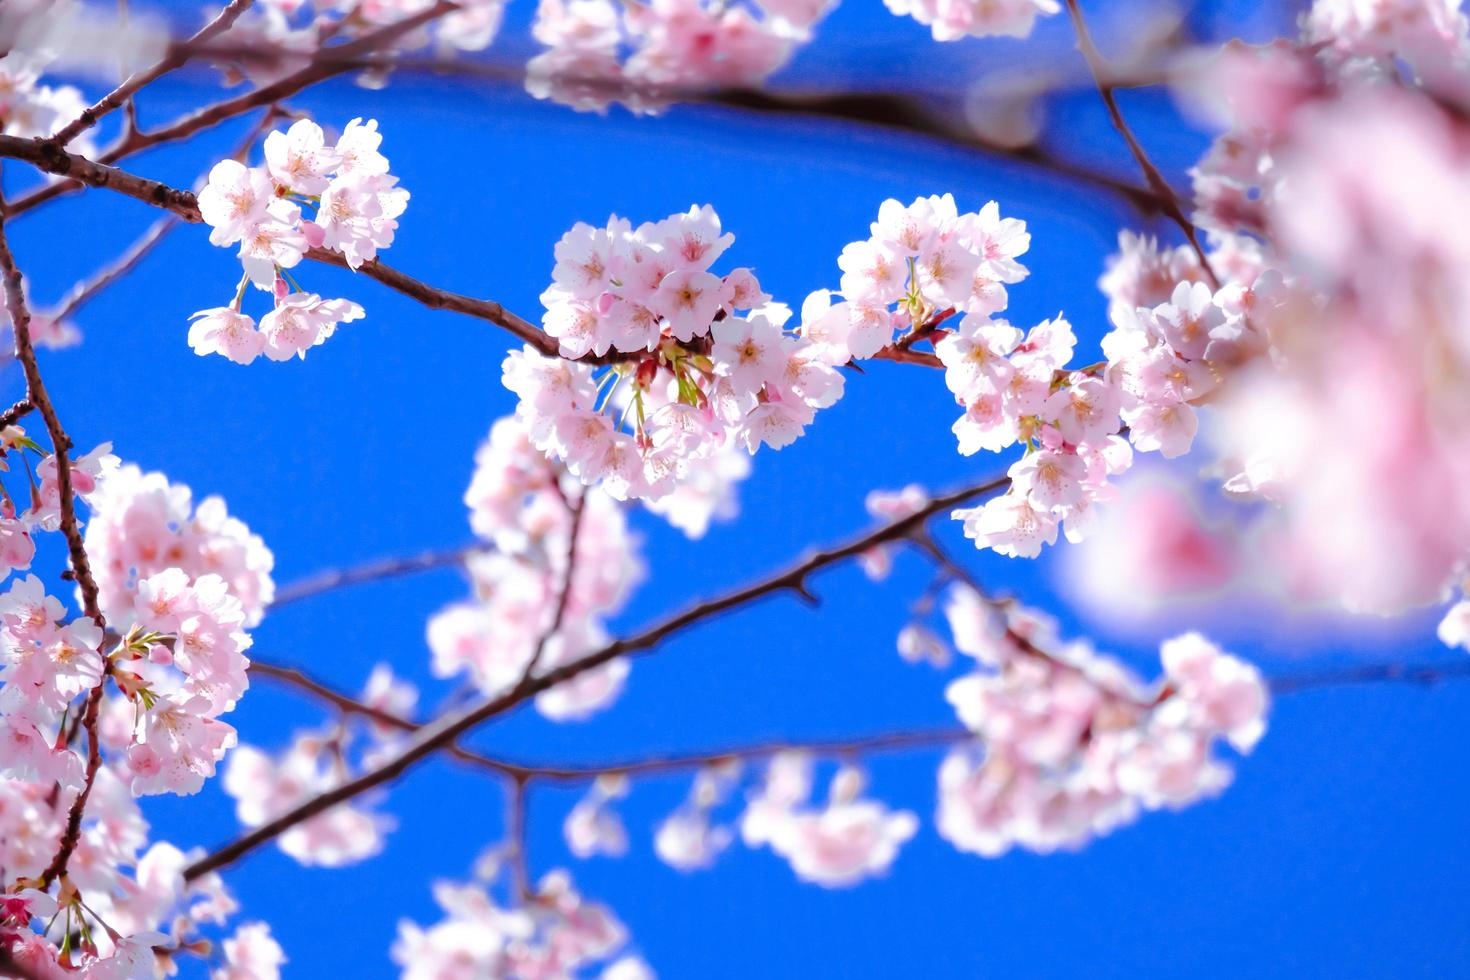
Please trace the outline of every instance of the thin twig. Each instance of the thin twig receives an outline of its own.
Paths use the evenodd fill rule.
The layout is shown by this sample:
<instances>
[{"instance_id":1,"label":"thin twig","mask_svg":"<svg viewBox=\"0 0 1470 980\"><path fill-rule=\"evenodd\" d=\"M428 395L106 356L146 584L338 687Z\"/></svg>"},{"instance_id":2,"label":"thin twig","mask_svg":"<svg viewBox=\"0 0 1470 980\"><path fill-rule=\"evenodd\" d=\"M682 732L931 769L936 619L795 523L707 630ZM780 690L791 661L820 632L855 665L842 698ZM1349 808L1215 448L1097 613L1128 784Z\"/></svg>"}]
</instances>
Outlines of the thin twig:
<instances>
[{"instance_id":1,"label":"thin twig","mask_svg":"<svg viewBox=\"0 0 1470 980\"><path fill-rule=\"evenodd\" d=\"M102 164L112 164L146 149L187 138L221 123L254 110L289 98L307 87L351 70L355 60L395 41L418 28L459 9L458 0L439 0L435 4L415 14L366 34L351 42L320 51L301 69L273 82L188 114L160 128L146 132L127 132L98 158ZM9 205L8 214L14 217L67 192L76 190L85 183L73 175L73 181L56 182L17 199Z\"/></svg>"},{"instance_id":2,"label":"thin twig","mask_svg":"<svg viewBox=\"0 0 1470 980\"><path fill-rule=\"evenodd\" d=\"M517 775L507 781L506 800L506 835L505 846L510 867L513 887L519 902L524 903L530 900L532 893L526 832L529 800L529 779Z\"/></svg>"},{"instance_id":3,"label":"thin twig","mask_svg":"<svg viewBox=\"0 0 1470 980\"><path fill-rule=\"evenodd\" d=\"M576 764L491 758L453 746L448 750L454 757L501 775L532 781L580 783L606 776L665 775L683 773L731 761L768 758L784 751L800 751L822 756L847 756L941 747L973 740L975 733L959 726L885 732L867 735L811 739L785 739L701 751L612 762ZM1470 658L1429 664L1373 664L1334 670L1276 675L1266 680L1271 691L1277 696L1377 683L1410 683L1428 686L1457 679L1470 679ZM365 704L311 679L299 670L254 661L250 670L287 683L349 713L360 714L386 725L413 732L419 725Z\"/></svg>"},{"instance_id":4,"label":"thin twig","mask_svg":"<svg viewBox=\"0 0 1470 980\"><path fill-rule=\"evenodd\" d=\"M491 550L492 546L482 541L452 549L424 551L413 555L381 559L350 567L326 570L288 584L279 590L268 608L272 610L347 586L392 578L445 567L457 566L473 555Z\"/></svg>"},{"instance_id":5,"label":"thin twig","mask_svg":"<svg viewBox=\"0 0 1470 980\"><path fill-rule=\"evenodd\" d=\"M15 356L23 368L27 384L27 398L41 414L52 444L59 500L60 528L67 542L72 575L81 594L84 612L103 630L107 627L99 604L99 593L85 550L76 512L69 452L72 444L51 402L43 381L30 335L30 315L20 271L9 246L3 213L0 207L0 266L14 336ZM81 722L89 738L83 785L70 809L56 855L41 874L43 889L66 873L68 862L79 841L83 814L102 761L97 721L107 677L105 668L86 700Z\"/></svg>"},{"instance_id":6,"label":"thin twig","mask_svg":"<svg viewBox=\"0 0 1470 980\"><path fill-rule=\"evenodd\" d=\"M1216 289L1220 289L1220 283L1199 241L1195 226L1184 213L1174 190L1148 156L1122 114L1105 60L1095 45L1077 0L1066 0L1071 20L1078 39L1078 45L1115 129L1124 139L1130 151L1156 196L1162 213L1179 226L1198 258L1204 271Z\"/></svg>"},{"instance_id":7,"label":"thin twig","mask_svg":"<svg viewBox=\"0 0 1470 980\"><path fill-rule=\"evenodd\" d=\"M134 270L142 260L160 244L168 233L178 226L178 218L165 217L154 224L118 258L85 281L77 283L57 308L48 315L58 323L72 316L83 306L111 285Z\"/></svg>"},{"instance_id":8,"label":"thin twig","mask_svg":"<svg viewBox=\"0 0 1470 980\"><path fill-rule=\"evenodd\" d=\"M162 59L149 68L135 74L91 106L83 110L77 118L56 132L50 139L62 147L93 126L104 116L128 102L142 88L188 62L197 48L230 28L239 16L252 4L253 0L231 0L212 21L187 40L172 44Z\"/></svg>"},{"instance_id":9,"label":"thin twig","mask_svg":"<svg viewBox=\"0 0 1470 980\"><path fill-rule=\"evenodd\" d=\"M2 412L0 412L0 431L11 425L17 424L19 420L34 410L35 406L29 397L23 397Z\"/></svg>"},{"instance_id":10,"label":"thin twig","mask_svg":"<svg viewBox=\"0 0 1470 980\"><path fill-rule=\"evenodd\" d=\"M422 728L422 724L368 704L334 689L298 668L271 663L252 656L249 672L253 676L263 676L300 690L346 713L360 715L386 727L406 732L416 732ZM514 774L518 768L453 744L445 751L455 759L500 775Z\"/></svg>"},{"instance_id":11,"label":"thin twig","mask_svg":"<svg viewBox=\"0 0 1470 980\"><path fill-rule=\"evenodd\" d=\"M517 685L525 683L532 678L543 657L546 647L562 626L573 589L576 569L577 546L586 497L584 492L568 503L570 522L565 563L551 623L541 635Z\"/></svg>"}]
</instances>

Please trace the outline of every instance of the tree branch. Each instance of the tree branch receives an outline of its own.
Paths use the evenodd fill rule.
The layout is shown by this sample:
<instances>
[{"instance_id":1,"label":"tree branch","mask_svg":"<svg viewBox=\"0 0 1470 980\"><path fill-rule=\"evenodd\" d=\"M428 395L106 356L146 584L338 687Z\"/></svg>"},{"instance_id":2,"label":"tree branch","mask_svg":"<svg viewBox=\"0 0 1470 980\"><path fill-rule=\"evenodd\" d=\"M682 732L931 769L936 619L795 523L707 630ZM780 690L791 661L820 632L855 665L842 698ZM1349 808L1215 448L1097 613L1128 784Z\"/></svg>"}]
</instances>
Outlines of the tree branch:
<instances>
[{"instance_id":1,"label":"tree branch","mask_svg":"<svg viewBox=\"0 0 1470 980\"><path fill-rule=\"evenodd\" d=\"M690 753L666 755L615 762L573 764L492 759L453 746L450 754L500 775L531 781L586 783L603 776L674 775L731 761L768 758L784 751L804 751L820 756L851 756L941 747L973 740L976 734L960 726L886 732L869 735L811 739L785 739ZM1470 679L1470 658L1427 664L1373 664L1326 671L1285 674L1266 678L1271 693L1280 696L1369 684L1393 682L1432 685L1458 679ZM293 669L254 662L250 669L287 682L349 712L363 715L390 726L416 731L419 726L338 693Z\"/></svg>"},{"instance_id":2,"label":"tree branch","mask_svg":"<svg viewBox=\"0 0 1470 980\"><path fill-rule=\"evenodd\" d=\"M475 543L448 550L428 550L411 555L376 560L359 565L336 569L329 569L285 585L279 590L268 608L272 610L347 586L396 577L439 568L460 565L471 555L492 550L492 546L483 542Z\"/></svg>"},{"instance_id":3,"label":"tree branch","mask_svg":"<svg viewBox=\"0 0 1470 980\"><path fill-rule=\"evenodd\" d=\"M109 265L100 270L90 279L76 284L57 308L48 315L58 322L73 316L83 306L112 284L133 271L142 260L159 245L169 232L179 225L176 217L166 217L158 221L125 252Z\"/></svg>"},{"instance_id":4,"label":"tree branch","mask_svg":"<svg viewBox=\"0 0 1470 980\"><path fill-rule=\"evenodd\" d=\"M108 189L170 212L188 223L202 223L195 194L66 152L45 141L0 135L0 157L17 158L50 173L69 176L89 186ZM432 309L444 309L483 320L502 328L547 357L560 357L557 340L530 322L509 311L497 302L477 299L428 285L375 259L360 266L356 271ZM874 354L875 359L942 368L937 356L894 343ZM339 253L314 247L305 253L309 260L348 269L345 257ZM609 359L584 358L576 360L603 362Z\"/></svg>"},{"instance_id":5,"label":"tree branch","mask_svg":"<svg viewBox=\"0 0 1470 980\"><path fill-rule=\"evenodd\" d=\"M139 90L166 74L186 64L198 48L230 28L241 14L252 5L253 0L231 0L212 21L186 41L171 44L168 53L153 66L132 76L80 114L77 118L56 132L50 139L59 147L64 147L79 135L96 124L101 118L130 100Z\"/></svg>"},{"instance_id":6,"label":"tree branch","mask_svg":"<svg viewBox=\"0 0 1470 980\"><path fill-rule=\"evenodd\" d=\"M52 445L55 462L60 515L60 528L67 542L72 575L81 594L84 612L103 630L107 627L99 605L99 592L89 564L77 518L69 454L72 444L58 417L42 379L30 333L30 317L21 274L8 243L4 215L0 213L0 268L14 335L15 356L22 366L27 384L26 401L34 405L42 417ZM71 807L56 855L41 875L43 889L66 873L68 862L79 841L83 814L102 761L97 721L108 672L104 658L104 670L86 700L80 721L89 738L83 785Z\"/></svg>"},{"instance_id":7,"label":"tree branch","mask_svg":"<svg viewBox=\"0 0 1470 980\"><path fill-rule=\"evenodd\" d=\"M1123 116L1116 97L1116 85L1111 81L1105 60L1095 45L1077 0L1065 0L1078 41L1078 45L1115 129L1123 138L1156 197L1162 213L1179 226L1216 290L1220 289L1220 283L1199 241L1195 226L1183 212L1176 193L1150 159Z\"/></svg>"},{"instance_id":8,"label":"tree branch","mask_svg":"<svg viewBox=\"0 0 1470 980\"><path fill-rule=\"evenodd\" d=\"M695 604L633 636L617 640L581 658L515 685L511 690L424 726L399 755L378 767L306 801L190 865L184 873L188 881L232 863L301 822L399 776L430 755L453 744L459 737L491 718L504 714L536 695L617 658L649 649L668 637L692 625L784 590L810 596L806 581L814 573L865 552L876 545L902 538L933 515L1009 485L1009 477L997 477L937 498L920 511L885 524L842 545L820 551L746 587Z\"/></svg>"},{"instance_id":9,"label":"tree branch","mask_svg":"<svg viewBox=\"0 0 1470 980\"><path fill-rule=\"evenodd\" d=\"M362 57L435 20L460 8L458 0L438 0L433 5L413 15L364 35L353 41L318 51L304 67L276 81L188 114L161 128L147 132L128 131L100 156L101 164L111 164L149 148L183 139L248 112L286 99L309 86L351 70ZM38 189L16 200L8 209L9 216L18 215L60 195L77 189L87 181L62 182Z\"/></svg>"}]
</instances>

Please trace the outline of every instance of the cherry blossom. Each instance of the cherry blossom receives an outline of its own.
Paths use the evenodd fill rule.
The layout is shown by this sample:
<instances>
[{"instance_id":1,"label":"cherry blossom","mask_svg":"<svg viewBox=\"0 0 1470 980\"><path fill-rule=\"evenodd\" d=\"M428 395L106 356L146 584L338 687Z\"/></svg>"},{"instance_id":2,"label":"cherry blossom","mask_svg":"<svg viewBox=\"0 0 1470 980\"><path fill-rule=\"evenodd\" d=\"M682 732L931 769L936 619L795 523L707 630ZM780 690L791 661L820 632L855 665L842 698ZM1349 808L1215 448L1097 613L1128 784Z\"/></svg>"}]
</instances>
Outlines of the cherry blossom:
<instances>
[{"instance_id":1,"label":"cherry blossom","mask_svg":"<svg viewBox=\"0 0 1470 980\"><path fill-rule=\"evenodd\" d=\"M1229 782L1229 769L1210 754L1211 741L1219 737L1248 753L1263 732L1268 695L1259 672L1193 633L1166 642L1161 648L1166 680L1152 692L1121 665L1084 644L1058 642L1054 626L1017 607L989 602L962 589L946 609L960 651L978 657L979 670L950 684L946 694L962 722L977 735L978 744L954 749L940 767L939 831L959 849L993 857L1017 846L1040 852L1076 847L1135 819L1140 810L1183 806L1220 790Z\"/></svg>"},{"instance_id":2,"label":"cherry blossom","mask_svg":"<svg viewBox=\"0 0 1470 980\"><path fill-rule=\"evenodd\" d=\"M163 473L146 473L131 463L105 473L90 500L92 513L84 538L99 589L103 610L111 623L125 627L138 621L135 599L138 581L173 568L182 571L187 579L196 580L205 575L218 576L241 605L247 627L257 626L276 589L270 574L275 560L259 536L230 514L222 497L209 496L195 504L189 487L171 482Z\"/></svg>"},{"instance_id":3,"label":"cherry blossom","mask_svg":"<svg viewBox=\"0 0 1470 980\"><path fill-rule=\"evenodd\" d=\"M641 0L619 6L603 0L540 0L531 33L548 49L531 59L527 67L527 90L538 98L549 98L583 111L604 111L615 101L638 113L659 112L682 94L709 88L755 86L785 65L799 45L809 40L815 26L835 4L835 0L802 0L798 2L715 4L699 0Z\"/></svg>"},{"instance_id":4,"label":"cherry blossom","mask_svg":"<svg viewBox=\"0 0 1470 980\"><path fill-rule=\"evenodd\" d=\"M523 902L503 905L484 886L437 883L434 889L435 898L445 913L445 919L426 929L406 921L400 923L399 934L392 956L403 968L403 980L430 980L448 975L565 978L584 975L596 963L625 963L621 955L629 939L625 928L608 909L579 895L566 871L555 871L543 877ZM630 966L621 966L624 975L636 977L650 974Z\"/></svg>"},{"instance_id":5,"label":"cherry blossom","mask_svg":"<svg viewBox=\"0 0 1470 980\"><path fill-rule=\"evenodd\" d=\"M288 962L281 948L272 936L268 925L260 922L250 922L238 927L232 937L222 942L226 966L211 972L212 980L279 980L281 964Z\"/></svg>"},{"instance_id":6,"label":"cherry blossom","mask_svg":"<svg viewBox=\"0 0 1470 980\"><path fill-rule=\"evenodd\" d=\"M767 300L749 270L738 270L721 279L706 270L734 242L707 205L637 228L615 216L601 229L579 223L557 244L552 286L543 293L546 331L559 340L561 364L527 347L506 357L502 381L519 396L518 413L537 448L564 463L569 473L619 499L661 500L688 483L718 489L726 480L701 472L739 445L753 455L763 444L779 450L799 437L819 411L840 399L844 380L811 344L784 331L790 310L770 302L739 315L739 304ZM590 356L614 361L599 377L597 366L579 361Z\"/></svg>"},{"instance_id":7,"label":"cherry blossom","mask_svg":"<svg viewBox=\"0 0 1470 980\"><path fill-rule=\"evenodd\" d=\"M329 146L321 126L301 118L284 132L274 131L264 141L265 164L250 168L236 160L219 161L210 172L208 183L198 196L200 213L211 229L210 242L224 247L238 243L244 273L232 304L197 312L189 334L189 345L200 355L218 353L237 363L248 364L263 352L270 360L287 360L323 343L339 325L365 316L359 304L340 299L327 300L301 289L287 270L296 268L312 246L338 252L354 272L390 245L410 195L388 171L375 121L351 120L334 145ZM241 309L248 283L272 294L274 307L257 321ZM308 218L302 207L315 208Z\"/></svg>"},{"instance_id":8,"label":"cherry blossom","mask_svg":"<svg viewBox=\"0 0 1470 980\"><path fill-rule=\"evenodd\" d=\"M344 781L348 774L342 757L330 739L312 734L299 735L283 755L274 759L252 746L242 745L230 755L223 782L224 790L235 799L237 818L247 827L259 826L309 798ZM341 804L295 826L279 838L280 849L302 864L335 867L358 862L378 853L393 822L358 805Z\"/></svg>"},{"instance_id":9,"label":"cherry blossom","mask_svg":"<svg viewBox=\"0 0 1470 980\"><path fill-rule=\"evenodd\" d=\"M885 5L897 16L911 16L920 23L931 27L934 39L940 41L956 40L969 36L998 36L1025 37L1031 33L1036 17L1056 14L1061 8L1057 0L885 0Z\"/></svg>"},{"instance_id":10,"label":"cherry blossom","mask_svg":"<svg viewBox=\"0 0 1470 980\"><path fill-rule=\"evenodd\" d=\"M434 672L442 677L464 672L487 694L500 693L520 682L529 670L548 671L574 661L611 641L601 623L620 607L641 575L640 560L619 504L598 488L580 489L532 446L519 418L499 420L476 458L476 472L465 498L475 533L497 545L497 552L473 556L466 564L474 586L474 597L441 610L428 622L427 635ZM554 720L579 719L603 708L618 696L629 669L626 660L617 659L538 695L537 709Z\"/></svg>"}]
</instances>

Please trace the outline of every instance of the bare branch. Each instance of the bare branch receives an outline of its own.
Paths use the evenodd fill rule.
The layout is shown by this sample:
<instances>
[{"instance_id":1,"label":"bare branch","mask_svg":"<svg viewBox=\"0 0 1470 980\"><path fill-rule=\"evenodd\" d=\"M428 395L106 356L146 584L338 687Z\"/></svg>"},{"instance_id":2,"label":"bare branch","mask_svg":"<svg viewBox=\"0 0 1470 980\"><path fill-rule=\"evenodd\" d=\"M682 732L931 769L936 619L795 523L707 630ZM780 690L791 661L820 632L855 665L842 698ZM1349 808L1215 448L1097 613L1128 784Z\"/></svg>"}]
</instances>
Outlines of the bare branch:
<instances>
[{"instance_id":1,"label":"bare branch","mask_svg":"<svg viewBox=\"0 0 1470 980\"><path fill-rule=\"evenodd\" d=\"M66 151L48 140L0 135L0 156L22 160L45 172L72 179L83 185L110 189L155 207L170 211L189 223L202 222L194 193L138 176ZM5 215L8 220L18 212L8 208Z\"/></svg>"},{"instance_id":2,"label":"bare branch","mask_svg":"<svg viewBox=\"0 0 1470 980\"><path fill-rule=\"evenodd\" d=\"M1216 289L1220 288L1220 283L1199 241L1195 226L1183 212L1176 194L1162 174L1150 159L1123 116L1116 97L1116 89L1105 61L1095 45L1077 0L1065 0L1078 40L1078 44L1114 127L1124 139L1158 201L1161 211L1180 228Z\"/></svg>"},{"instance_id":3,"label":"bare branch","mask_svg":"<svg viewBox=\"0 0 1470 980\"><path fill-rule=\"evenodd\" d=\"M347 586L407 575L440 568L460 565L472 555L490 550L492 546L482 542L445 550L428 550L411 555L377 560L360 565L337 569L330 569L291 583L281 588L269 606L272 610Z\"/></svg>"},{"instance_id":4,"label":"bare branch","mask_svg":"<svg viewBox=\"0 0 1470 980\"><path fill-rule=\"evenodd\" d=\"M558 343L539 328L493 301L477 299L431 286L386 265L375 259L360 266L356 271L432 309L444 309L485 320L502 328L547 356L558 356ZM321 263L347 268L346 259L340 253L313 247L306 256Z\"/></svg>"},{"instance_id":5,"label":"bare branch","mask_svg":"<svg viewBox=\"0 0 1470 980\"><path fill-rule=\"evenodd\" d=\"M299 668L282 666L252 657L249 673L254 676L264 676L304 692L346 713L360 715L386 727L414 733L422 728L421 724L367 704L326 685ZM518 768L453 744L445 750L449 755L458 760L490 771L498 775L512 775L518 773Z\"/></svg>"},{"instance_id":6,"label":"bare branch","mask_svg":"<svg viewBox=\"0 0 1470 980\"><path fill-rule=\"evenodd\" d=\"M230 119L289 98L306 87L352 70L358 60L420 27L459 9L458 0L438 0L433 5L413 15L364 35L353 41L321 50L303 68L271 83L214 104L182 117L163 127L146 132L129 131L101 155L100 163L112 164L146 149L187 138ZM69 174L78 182L59 182L24 195L9 206L8 215L18 215L88 182Z\"/></svg>"},{"instance_id":7,"label":"bare branch","mask_svg":"<svg viewBox=\"0 0 1470 980\"><path fill-rule=\"evenodd\" d=\"M169 50L161 60L149 68L133 75L49 138L61 148L93 126L104 116L128 102L139 90L166 74L186 64L198 48L230 28L241 14L252 5L253 0L231 0L211 22L187 40L170 45Z\"/></svg>"},{"instance_id":8,"label":"bare branch","mask_svg":"<svg viewBox=\"0 0 1470 980\"><path fill-rule=\"evenodd\" d=\"M1461 658L1440 663L1422 664L1387 663L1348 667L1339 669L1277 676L1268 680L1272 692L1279 695L1387 682L1416 684L1430 686L1451 680L1470 678L1470 658Z\"/></svg>"},{"instance_id":9,"label":"bare branch","mask_svg":"<svg viewBox=\"0 0 1470 980\"><path fill-rule=\"evenodd\" d=\"M29 397L23 397L2 412L0 412L0 430L17 423L22 418L34 410L35 406Z\"/></svg>"},{"instance_id":10,"label":"bare branch","mask_svg":"<svg viewBox=\"0 0 1470 980\"><path fill-rule=\"evenodd\" d=\"M228 865L300 823L366 791L393 780L424 759L457 741L461 736L491 718L508 712L536 695L617 658L649 649L685 628L779 592L807 590L806 580L818 571L854 557L884 542L901 539L932 516L1008 485L1008 477L998 477L940 497L912 515L891 521L842 545L820 551L746 587L695 604L633 636L615 641L581 658L520 683L508 691L424 726L399 755L378 767L306 801L190 865L184 875L190 880Z\"/></svg>"},{"instance_id":11,"label":"bare branch","mask_svg":"<svg viewBox=\"0 0 1470 980\"><path fill-rule=\"evenodd\" d=\"M178 219L170 216L158 221L125 252L110 264L85 281L77 283L57 308L49 314L55 321L62 321L76 314L79 309L111 285L134 270L142 260L160 244L169 232L178 226Z\"/></svg>"},{"instance_id":12,"label":"bare branch","mask_svg":"<svg viewBox=\"0 0 1470 980\"><path fill-rule=\"evenodd\" d=\"M22 366L27 384L26 398L41 414L53 448L59 497L60 529L67 541L71 570L81 595L84 612L104 631L106 624L100 608L98 589L86 554L76 512L69 451L73 446L52 404L42 378L30 334L30 316L21 273L11 251L5 229L5 219L0 212L0 270L13 329L15 356ZM40 877L44 888L63 875L79 840L84 810L102 761L97 721L108 673L105 659L103 672L87 698L80 721L89 738L83 786L70 809L58 850Z\"/></svg>"},{"instance_id":13,"label":"bare branch","mask_svg":"<svg viewBox=\"0 0 1470 980\"><path fill-rule=\"evenodd\" d=\"M527 839L526 831L529 789L529 780L517 775L510 780L507 789L506 812L506 836L505 845L511 872L512 882L518 899L522 902L528 901L532 896L531 880L528 868Z\"/></svg>"}]
</instances>

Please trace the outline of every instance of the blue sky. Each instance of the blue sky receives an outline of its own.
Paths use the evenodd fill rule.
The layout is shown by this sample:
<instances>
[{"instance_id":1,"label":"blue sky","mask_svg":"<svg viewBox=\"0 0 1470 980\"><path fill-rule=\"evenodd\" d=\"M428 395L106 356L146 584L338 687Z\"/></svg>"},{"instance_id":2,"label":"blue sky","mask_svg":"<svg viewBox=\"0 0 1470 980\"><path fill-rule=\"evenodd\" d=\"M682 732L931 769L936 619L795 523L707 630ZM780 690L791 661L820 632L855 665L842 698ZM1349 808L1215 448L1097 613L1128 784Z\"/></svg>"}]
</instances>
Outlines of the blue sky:
<instances>
[{"instance_id":1,"label":"blue sky","mask_svg":"<svg viewBox=\"0 0 1470 980\"><path fill-rule=\"evenodd\" d=\"M1179 813L1154 814L1077 854L981 859L957 853L931 830L937 752L875 759L872 792L926 818L888 877L842 893L802 884L770 853L733 850L711 871L681 875L653 859L651 828L688 790L677 777L639 783L623 810L634 839L630 857L570 864L582 891L609 904L629 926L637 948L664 977L1454 976L1470 974L1470 856L1465 751L1470 741L1470 684L1432 689L1385 685L1291 696L1274 706L1269 733L1223 797ZM376 116L395 170L414 197L386 261L436 285L498 300L535 321L557 238L571 223L619 214L640 221L711 202L737 237L724 265L753 265L767 290L795 306L810 289L836 286L840 247L863 235L881 200L952 191L971 210L992 199L1031 226L1030 279L1012 290L1011 318L1027 324L1065 310L1090 353L1106 326L1095 282L1118 229L1138 222L1120 202L993 159L840 125L750 119L729 111L679 109L658 120L587 116L462 83L404 79L377 93L335 83L294 101L329 125ZM229 301L238 267L197 228L185 228L80 316L85 345L42 357L54 401L80 447L111 439L118 455L227 502L274 549L281 583L329 566L469 541L462 497L477 442L514 401L498 382L508 337L479 321L429 311L343 271L310 268L304 286L357 299L369 312L301 362L238 365L193 355L184 341L189 313ZM929 574L911 555L881 588L850 567L820 577L818 612L781 597L698 628L636 663L623 700L588 723L555 727L528 711L476 734L473 744L493 753L567 762L950 723L941 674L902 663L891 642ZM993 457L960 458L948 428L956 411L938 376L914 367L875 363L794 447L761 454L741 494L741 519L692 544L648 514L635 515L651 575L616 625L629 630L685 602L757 576L804 549L866 526L862 495L873 486L956 485L1001 467ZM400 823L379 860L344 870L303 869L271 847L226 874L249 916L268 919L291 960L287 975L393 976L387 953L399 919L436 920L429 882L462 877L502 829L500 789L477 774L436 761L395 785L381 807ZM449 688L428 678L424 619L465 590L454 571L343 590L272 614L255 634L257 652L355 690L381 659L437 697ZM952 72L1077 58L1059 18L1031 42L974 41L941 48L870 0L848 0L791 77L936 81ZM39 300L48 301L119 252L156 217L140 205L93 191L16 222L13 243ZM1273 672L1376 658L1443 659L1427 619L1395 631L1355 621L1280 635L1223 617L1213 634ZM942 533L984 581L1042 607L1152 675L1162 628L1121 630L1067 611L1052 556L1027 563L976 553L944 525ZM1131 165L1089 91L1058 98L1051 115L1057 150L1132 178ZM156 834L184 846L215 846L237 833L231 803L215 783L194 799L147 801ZM244 740L273 750L324 716L315 706L261 680L232 717ZM1176 178L1205 144L1162 96L1128 95L1125 105L1145 141ZM531 800L530 858L537 873L568 863L559 825L576 792L538 788ZM239 128L132 161L130 169L185 185L234 143ZM170 81L144 102L145 119L162 119L211 98L206 78ZM1240 3L1206 5L1194 18L1212 36L1238 22L1257 35L1272 18ZM530 7L513 8L507 32L521 43ZM0 381L6 399L23 387L13 368Z\"/></svg>"}]
</instances>

